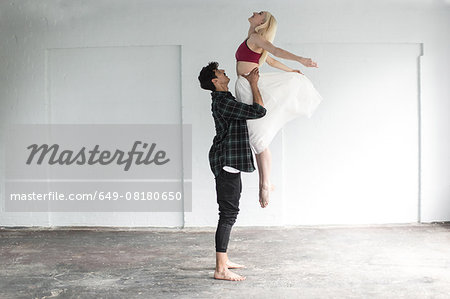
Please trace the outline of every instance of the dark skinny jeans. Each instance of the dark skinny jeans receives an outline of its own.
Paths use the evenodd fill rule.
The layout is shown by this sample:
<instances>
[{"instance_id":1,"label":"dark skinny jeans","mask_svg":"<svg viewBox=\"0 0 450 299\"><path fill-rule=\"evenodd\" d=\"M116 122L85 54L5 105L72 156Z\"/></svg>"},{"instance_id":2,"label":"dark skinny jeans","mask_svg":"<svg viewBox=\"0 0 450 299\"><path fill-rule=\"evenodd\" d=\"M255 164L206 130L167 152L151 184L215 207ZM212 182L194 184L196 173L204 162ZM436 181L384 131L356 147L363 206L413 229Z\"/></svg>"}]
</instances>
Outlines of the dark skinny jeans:
<instances>
[{"instance_id":1,"label":"dark skinny jeans","mask_svg":"<svg viewBox=\"0 0 450 299\"><path fill-rule=\"evenodd\" d=\"M217 202L219 206L219 219L215 236L215 242L216 252L226 252L230 236L231 230L235 222L240 209L239 208L239 202L242 189L241 172L237 173L231 173L222 169L218 176L215 178L216 184Z\"/></svg>"}]
</instances>

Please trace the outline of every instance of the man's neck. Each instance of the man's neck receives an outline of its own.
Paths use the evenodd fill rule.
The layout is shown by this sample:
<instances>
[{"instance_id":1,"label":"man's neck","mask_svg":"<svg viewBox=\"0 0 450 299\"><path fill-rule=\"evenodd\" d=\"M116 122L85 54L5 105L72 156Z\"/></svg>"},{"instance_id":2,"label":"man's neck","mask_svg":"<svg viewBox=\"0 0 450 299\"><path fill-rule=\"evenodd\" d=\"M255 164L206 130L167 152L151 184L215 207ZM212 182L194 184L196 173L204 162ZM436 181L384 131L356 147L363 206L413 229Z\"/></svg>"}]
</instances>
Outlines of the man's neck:
<instances>
[{"instance_id":1,"label":"man's neck","mask_svg":"<svg viewBox=\"0 0 450 299\"><path fill-rule=\"evenodd\" d=\"M215 87L216 91L228 91L228 86L218 85L216 86Z\"/></svg>"}]
</instances>

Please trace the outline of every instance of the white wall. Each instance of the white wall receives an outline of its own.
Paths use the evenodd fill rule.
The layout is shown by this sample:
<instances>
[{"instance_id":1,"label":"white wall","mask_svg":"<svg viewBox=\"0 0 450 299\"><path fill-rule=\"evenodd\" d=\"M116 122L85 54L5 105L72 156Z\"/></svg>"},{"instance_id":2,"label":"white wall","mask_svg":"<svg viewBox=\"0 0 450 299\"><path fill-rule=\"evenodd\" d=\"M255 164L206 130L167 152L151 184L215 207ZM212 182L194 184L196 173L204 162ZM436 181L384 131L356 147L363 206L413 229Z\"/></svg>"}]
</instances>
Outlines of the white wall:
<instances>
[{"instance_id":1,"label":"white wall","mask_svg":"<svg viewBox=\"0 0 450 299\"><path fill-rule=\"evenodd\" d=\"M10 123L49 123L53 122L94 123L105 120L105 114L112 116L107 121L117 123L151 123L144 113L120 113L125 107L114 100L106 111L94 106L89 115L66 114L66 118L54 117L62 111L69 111L70 106L54 105L49 100L46 52L56 49L92 49L109 54L111 49L128 49L132 54L143 47L173 46L180 49L181 89L181 108L179 120L193 126L193 212L183 215L167 213L156 215L145 213L10 213L0 212L0 226L108 225L113 226L216 226L218 215L213 176L209 168L207 155L215 132L210 110L210 94L198 87L197 73L208 61L217 60L231 75L230 90L234 92L234 52L245 37L248 27L247 19L252 11L269 10L277 17L279 25L275 43L302 56L316 58L320 69L306 69L292 62L286 62L291 66L300 67L326 98L312 120L298 119L288 124L276 137L271 145L273 153L273 178L277 188L268 209L260 209L257 199L257 173L243 174L244 190L241 201L241 212L235 225L261 225L411 222L448 221L450 217L450 139L450 93L448 72L450 64L450 1L226 1L133 1L12 1L0 3L0 139L3 157L5 126ZM132 100L148 92L143 87L140 95L130 91L130 112L150 107L148 102ZM174 67L172 58L165 62L159 57L154 62L161 73L167 63L167 72ZM136 65L146 56L130 54ZM4 189L4 161L0 162L0 175ZM80 98L80 106L92 107L86 98ZM361 77L366 67L375 76ZM161 89L173 89L173 82L167 82ZM160 103L160 111L168 111L167 103ZM360 178L353 186L348 182L354 178ZM127 90L122 81L117 79L123 91ZM388 154L388 148L394 149L395 157ZM323 151L331 146L336 147L336 151ZM388 96L379 98L387 87ZM352 148L354 154L343 157ZM388 106L389 102L397 99L394 106ZM376 143L378 150L371 152Z\"/></svg>"}]
</instances>

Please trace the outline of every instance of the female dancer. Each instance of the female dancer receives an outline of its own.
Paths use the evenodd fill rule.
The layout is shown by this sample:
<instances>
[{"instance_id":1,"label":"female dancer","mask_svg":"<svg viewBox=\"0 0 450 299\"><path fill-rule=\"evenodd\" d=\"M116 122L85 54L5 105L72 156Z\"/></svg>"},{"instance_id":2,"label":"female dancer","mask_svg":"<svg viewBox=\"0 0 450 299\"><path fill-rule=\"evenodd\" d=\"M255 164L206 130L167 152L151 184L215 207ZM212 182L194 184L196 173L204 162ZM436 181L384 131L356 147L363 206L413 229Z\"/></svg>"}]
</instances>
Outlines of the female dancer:
<instances>
[{"instance_id":1,"label":"female dancer","mask_svg":"<svg viewBox=\"0 0 450 299\"><path fill-rule=\"evenodd\" d=\"M247 120L250 144L256 155L259 177L259 199L261 207L264 208L268 205L269 191L274 189L270 182L271 160L271 154L268 146L281 127L289 121L301 115L310 118L322 100L322 98L308 78L298 70L292 69L268 55L270 53L277 57L299 62L307 67L317 67L317 63L308 58L304 58L277 47L272 44L276 32L277 24L276 19L267 11L256 12L248 19L250 26L247 37L237 50L235 55L237 60L236 69L238 77L235 88L236 99L247 104L252 104L253 99L250 85L243 75L247 74L256 67L260 67L265 62L275 68L282 69L285 73L261 73L258 84L265 107L267 111L265 116L259 119Z\"/></svg>"}]
</instances>

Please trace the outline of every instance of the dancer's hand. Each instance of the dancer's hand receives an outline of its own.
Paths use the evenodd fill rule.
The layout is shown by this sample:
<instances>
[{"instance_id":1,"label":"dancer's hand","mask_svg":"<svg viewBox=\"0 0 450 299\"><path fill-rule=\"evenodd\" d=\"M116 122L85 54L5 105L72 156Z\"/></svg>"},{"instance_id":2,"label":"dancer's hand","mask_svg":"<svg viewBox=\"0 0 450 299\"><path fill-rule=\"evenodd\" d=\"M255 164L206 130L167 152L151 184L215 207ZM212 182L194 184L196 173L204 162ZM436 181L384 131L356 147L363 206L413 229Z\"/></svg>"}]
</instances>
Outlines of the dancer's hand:
<instances>
[{"instance_id":1,"label":"dancer's hand","mask_svg":"<svg viewBox=\"0 0 450 299\"><path fill-rule=\"evenodd\" d=\"M290 72L294 72L304 75L300 70L293 70Z\"/></svg>"},{"instance_id":2,"label":"dancer's hand","mask_svg":"<svg viewBox=\"0 0 450 299\"><path fill-rule=\"evenodd\" d=\"M259 79L259 71L258 67L256 67L247 75L243 75L243 77L244 77L248 80L250 84L257 84L257 83Z\"/></svg>"},{"instance_id":3,"label":"dancer's hand","mask_svg":"<svg viewBox=\"0 0 450 299\"><path fill-rule=\"evenodd\" d=\"M318 67L316 62L312 61L312 59L310 58L301 58L300 61L300 63L307 67Z\"/></svg>"}]
</instances>

